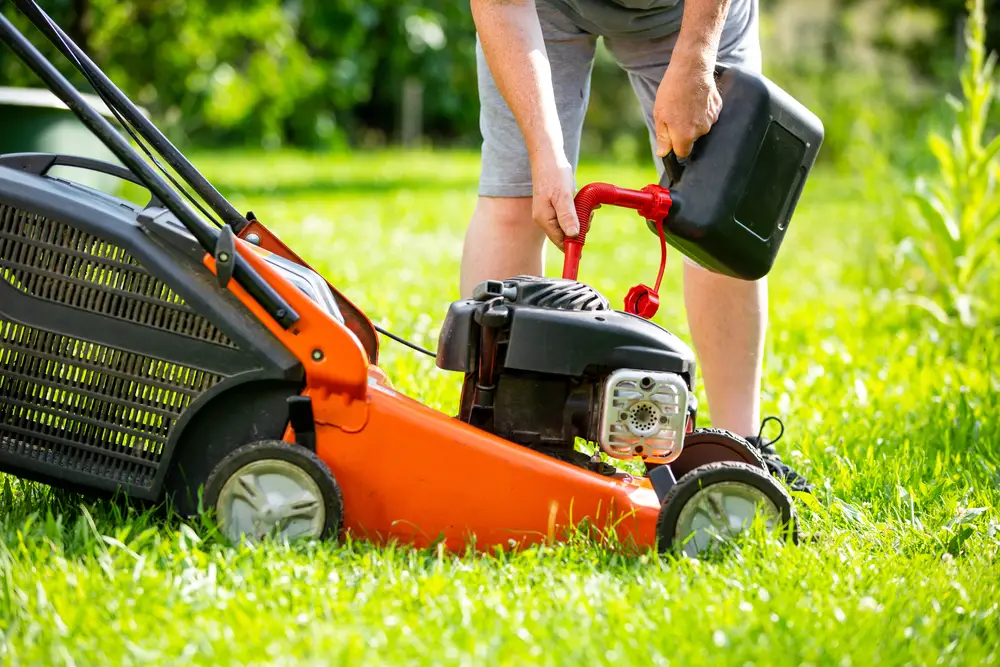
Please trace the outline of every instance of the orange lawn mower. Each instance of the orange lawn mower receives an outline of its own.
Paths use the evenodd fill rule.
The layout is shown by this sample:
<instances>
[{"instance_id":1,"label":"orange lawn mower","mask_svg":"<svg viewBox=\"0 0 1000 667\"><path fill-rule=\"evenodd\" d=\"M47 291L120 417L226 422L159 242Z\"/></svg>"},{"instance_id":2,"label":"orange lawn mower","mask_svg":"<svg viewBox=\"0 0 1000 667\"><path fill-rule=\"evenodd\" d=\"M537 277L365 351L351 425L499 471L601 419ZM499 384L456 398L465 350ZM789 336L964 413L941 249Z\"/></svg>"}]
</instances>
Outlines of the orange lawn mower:
<instances>
[{"instance_id":1,"label":"orange lawn mower","mask_svg":"<svg viewBox=\"0 0 1000 667\"><path fill-rule=\"evenodd\" d=\"M124 167L78 156L28 153L0 155L0 470L62 488L172 505L185 516L212 509L222 533L233 539L353 538L458 549L518 546L561 538L583 522L640 549L678 550L694 556L733 539L756 519L783 539L797 540L797 519L791 496L766 466L758 450L734 433L696 427L695 359L687 344L649 319L655 314L668 243L710 270L751 281L769 273L824 134L820 121L766 78L734 68L719 68L718 83L725 103L718 121L684 165L668 158L663 183L634 190L598 183L583 187L576 199L582 232L567 242L562 278L524 276L479 284L473 297L452 303L440 333L435 364L463 381L459 415L445 414L399 392L379 366L379 334L389 336L249 213L243 216L221 195L33 0L14 0L21 12L87 79L128 134L164 174L160 175L6 18L0 16L1 38L115 155ZM656 284L631 289L621 310L576 277L594 210L607 204L635 209L660 242L661 262ZM144 186L151 198L145 207L49 173L56 166L96 171ZM199 204L155 159L150 146L209 207ZM630 475L607 460L640 462Z\"/></svg>"}]
</instances>

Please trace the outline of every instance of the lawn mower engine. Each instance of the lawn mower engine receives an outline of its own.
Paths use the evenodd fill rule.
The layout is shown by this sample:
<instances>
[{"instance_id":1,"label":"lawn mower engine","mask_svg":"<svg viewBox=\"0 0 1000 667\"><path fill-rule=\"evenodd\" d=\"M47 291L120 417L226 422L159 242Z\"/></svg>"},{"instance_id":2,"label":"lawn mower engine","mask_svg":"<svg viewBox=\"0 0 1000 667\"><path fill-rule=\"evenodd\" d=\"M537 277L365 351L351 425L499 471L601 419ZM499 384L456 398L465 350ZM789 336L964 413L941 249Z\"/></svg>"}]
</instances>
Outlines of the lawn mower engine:
<instances>
[{"instance_id":1,"label":"lawn mower engine","mask_svg":"<svg viewBox=\"0 0 1000 667\"><path fill-rule=\"evenodd\" d=\"M477 286L472 299L457 301L450 308L439 338L438 367L465 374L459 419L521 445L607 475L615 474L616 468L575 448L579 440L597 444L604 453L615 459L641 459L650 465L669 463L680 454L685 434L694 429L697 401L694 393L695 361L691 350L677 337L647 319L612 309L607 299L592 287L573 280L523 276L501 281L487 281Z\"/></svg>"}]
</instances>

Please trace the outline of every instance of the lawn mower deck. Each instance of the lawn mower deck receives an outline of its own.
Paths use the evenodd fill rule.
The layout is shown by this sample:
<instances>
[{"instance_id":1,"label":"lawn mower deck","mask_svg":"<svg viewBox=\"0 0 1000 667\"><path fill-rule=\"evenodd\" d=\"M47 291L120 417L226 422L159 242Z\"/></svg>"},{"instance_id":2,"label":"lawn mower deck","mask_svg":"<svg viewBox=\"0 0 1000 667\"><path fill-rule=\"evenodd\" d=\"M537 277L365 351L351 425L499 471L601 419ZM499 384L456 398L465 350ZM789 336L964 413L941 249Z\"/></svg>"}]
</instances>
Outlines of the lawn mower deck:
<instances>
[{"instance_id":1,"label":"lawn mower deck","mask_svg":"<svg viewBox=\"0 0 1000 667\"><path fill-rule=\"evenodd\" d=\"M211 509L229 537L335 538L348 533L380 544L396 540L420 546L442 543L449 549L504 547L560 539L582 522L638 548L680 549L695 555L741 532L758 515L775 532L795 540L797 523L791 498L747 442L734 434L696 427L695 357L685 343L652 321L660 287L636 286L620 310L576 277L593 210L604 204L635 208L658 234L664 259L667 245L691 242L667 238L671 210L698 211L666 186L629 190L599 183L583 189L576 200L584 232L568 245L563 278L523 276L480 284L473 297L452 303L442 326L436 361L463 382L459 415L447 415L401 393L378 365L380 332L363 312L250 214L239 215L32 0L16 0L17 7L88 79L136 140L151 144L213 210L196 210L107 123L2 15L1 37L120 159L126 168L70 156L0 155L0 470L85 493L119 493L147 502L169 501L185 516ZM152 200L142 207L49 174L52 167L68 165L112 174L147 187ZM781 235L774 235L757 263L727 262L717 248L708 255L746 277L772 261ZM608 461L639 461L641 473L627 474ZM679 213L678 224L703 233Z\"/></svg>"}]
</instances>

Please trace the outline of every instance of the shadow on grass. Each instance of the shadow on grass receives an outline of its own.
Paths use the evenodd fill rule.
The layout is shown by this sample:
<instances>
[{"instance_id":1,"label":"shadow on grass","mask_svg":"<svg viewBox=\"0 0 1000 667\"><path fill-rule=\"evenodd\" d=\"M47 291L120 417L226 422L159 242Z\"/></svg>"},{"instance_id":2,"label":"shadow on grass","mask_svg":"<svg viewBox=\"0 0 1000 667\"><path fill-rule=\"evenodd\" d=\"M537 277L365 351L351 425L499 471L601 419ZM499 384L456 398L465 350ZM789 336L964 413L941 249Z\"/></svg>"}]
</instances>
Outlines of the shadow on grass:
<instances>
[{"instance_id":1,"label":"shadow on grass","mask_svg":"<svg viewBox=\"0 0 1000 667\"><path fill-rule=\"evenodd\" d=\"M2 476L0 491L9 502L9 513L0 519L0 569L13 559L23 562L39 558L41 553L81 561L127 553L139 562L150 556L165 566L172 563L188 566L188 549L195 548L204 552L220 549L228 553L227 560L239 554L260 553L262 548L292 551L308 556L322 552L364 564L373 553L379 560L403 563L430 571L445 563L481 564L488 567L513 568L533 567L543 562L558 569L569 570L583 566L608 572L642 574L652 569L689 571L698 565L676 547L660 551L655 545L641 545L619 534L619 522L602 528L585 519L552 531L541 540L480 548L474 538L448 549L440 537L422 547L397 539L369 541L353 530L322 540L267 538L246 550L244 543L229 540L220 531L213 511L201 512L185 519L173 512L169 502L156 505L129 501L122 496L95 497ZM736 559L754 558L756 553L772 555L787 546L757 523L741 539L720 545L697 559L703 565L721 565ZM262 563L257 557L251 556L252 564Z\"/></svg>"}]
</instances>

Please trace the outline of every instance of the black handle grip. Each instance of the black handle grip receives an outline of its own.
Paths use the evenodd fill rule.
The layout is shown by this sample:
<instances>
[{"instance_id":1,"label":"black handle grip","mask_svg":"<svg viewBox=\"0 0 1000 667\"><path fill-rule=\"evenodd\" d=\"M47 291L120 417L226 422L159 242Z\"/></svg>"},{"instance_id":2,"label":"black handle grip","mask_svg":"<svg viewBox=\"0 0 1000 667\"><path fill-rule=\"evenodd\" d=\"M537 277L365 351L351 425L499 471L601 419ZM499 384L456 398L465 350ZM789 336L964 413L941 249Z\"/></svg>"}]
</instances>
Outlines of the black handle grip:
<instances>
[{"instance_id":1,"label":"black handle grip","mask_svg":"<svg viewBox=\"0 0 1000 667\"><path fill-rule=\"evenodd\" d=\"M663 159L663 163L665 170L660 185L669 188L675 185L681 179L684 169L684 165L671 150ZM721 64L717 64L715 68L714 75L717 85L720 79L727 70L728 66ZM694 152L694 147L692 147L692 154L685 161L692 159Z\"/></svg>"},{"instance_id":2,"label":"black handle grip","mask_svg":"<svg viewBox=\"0 0 1000 667\"><path fill-rule=\"evenodd\" d=\"M661 185L668 188L674 186L682 177L684 166L678 159L672 150L663 159L663 163L665 170L663 179L661 179Z\"/></svg>"},{"instance_id":3,"label":"black handle grip","mask_svg":"<svg viewBox=\"0 0 1000 667\"><path fill-rule=\"evenodd\" d=\"M39 153L14 153L0 156L0 166L16 169L44 177L55 166L64 166L84 169L115 177L135 184L148 190L144 183L134 174L126 168L116 165L87 157L61 154ZM148 206L162 206L162 202L153 194Z\"/></svg>"}]
</instances>

